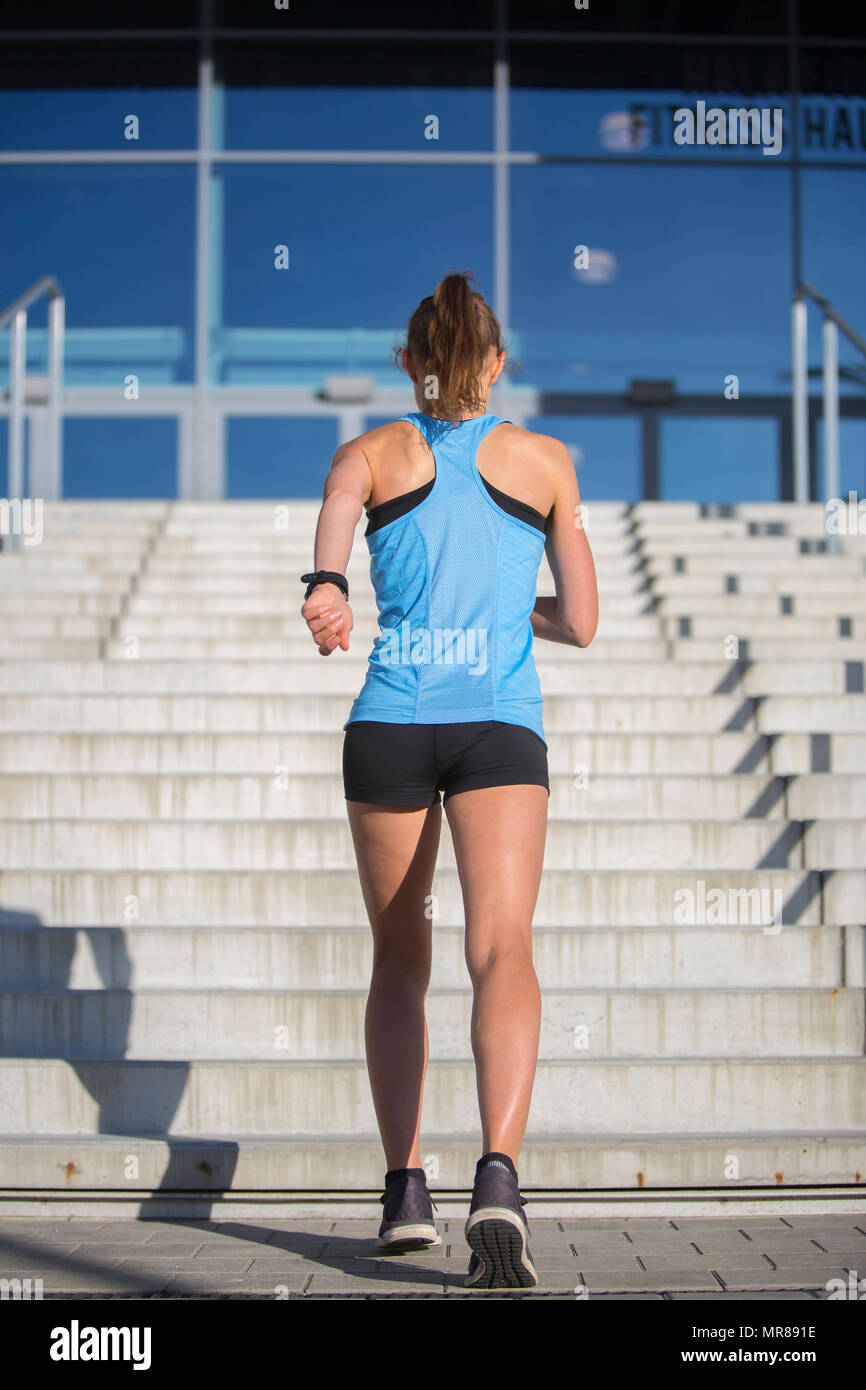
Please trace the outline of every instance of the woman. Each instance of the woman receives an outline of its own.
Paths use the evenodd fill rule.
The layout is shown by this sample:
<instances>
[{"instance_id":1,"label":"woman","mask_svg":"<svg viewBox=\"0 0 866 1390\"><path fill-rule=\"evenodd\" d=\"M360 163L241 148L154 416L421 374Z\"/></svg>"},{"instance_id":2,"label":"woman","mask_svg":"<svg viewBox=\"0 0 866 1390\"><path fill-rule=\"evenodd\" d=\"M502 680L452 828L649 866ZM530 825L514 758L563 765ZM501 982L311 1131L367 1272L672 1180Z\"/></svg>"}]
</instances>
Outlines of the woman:
<instances>
[{"instance_id":1,"label":"woman","mask_svg":"<svg viewBox=\"0 0 866 1390\"><path fill-rule=\"evenodd\" d=\"M472 1252L466 1284L481 1288L536 1285L516 1171L536 1072L541 999L532 961L531 930L544 856L549 788L541 693L532 655L532 636L584 647L596 632L598 609L594 564L581 521L579 492L572 460L563 444L486 413L489 392L506 365L498 320L464 274L447 275L414 312L398 362L413 380L417 411L365 433L337 449L325 486L315 540L315 563L301 612L322 656L348 649L353 621L344 573L363 508L381 631L370 657L365 682L344 726L343 786L364 899L374 938L374 961L365 1022L367 1065L387 1166L379 1247L392 1252L440 1244L418 1146L422 1092L428 1056L425 1003L431 964L431 890L444 804L453 840L465 912L465 953L474 994L471 1032L483 1139L465 1233ZM546 548L557 596L536 598L537 570Z\"/></svg>"}]
</instances>

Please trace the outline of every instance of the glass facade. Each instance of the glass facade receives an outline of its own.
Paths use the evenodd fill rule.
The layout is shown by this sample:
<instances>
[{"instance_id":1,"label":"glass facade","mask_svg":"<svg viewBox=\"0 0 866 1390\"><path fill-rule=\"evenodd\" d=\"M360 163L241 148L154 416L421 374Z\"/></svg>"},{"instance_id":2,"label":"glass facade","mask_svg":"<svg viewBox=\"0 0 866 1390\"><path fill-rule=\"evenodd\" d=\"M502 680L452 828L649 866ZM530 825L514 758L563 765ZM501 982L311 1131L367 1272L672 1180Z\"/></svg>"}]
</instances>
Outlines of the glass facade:
<instances>
[{"instance_id":1,"label":"glass facade","mask_svg":"<svg viewBox=\"0 0 866 1390\"><path fill-rule=\"evenodd\" d=\"M734 0L721 15L692 3L616 0L584 10L556 0L404 7L319 0L218 0L148 5L146 17L57 2L40 5L38 30L21 14L0 20L0 312L42 275L55 275L65 294L65 496L318 496L336 442L415 407L409 384L390 357L414 307L449 269L469 269L504 326L512 366L489 408L567 443L588 497L763 501L791 495L791 308L798 284L808 281L861 333L866 327L866 21L847 5L799 0ZM866 359L840 337L841 491L865 489ZM822 487L821 313L810 308L808 348L813 495ZM27 372L47 371L45 306L28 312ZM8 383L9 332L0 332L0 387ZM0 442L0 487L6 487L6 438Z\"/></svg>"}]
</instances>

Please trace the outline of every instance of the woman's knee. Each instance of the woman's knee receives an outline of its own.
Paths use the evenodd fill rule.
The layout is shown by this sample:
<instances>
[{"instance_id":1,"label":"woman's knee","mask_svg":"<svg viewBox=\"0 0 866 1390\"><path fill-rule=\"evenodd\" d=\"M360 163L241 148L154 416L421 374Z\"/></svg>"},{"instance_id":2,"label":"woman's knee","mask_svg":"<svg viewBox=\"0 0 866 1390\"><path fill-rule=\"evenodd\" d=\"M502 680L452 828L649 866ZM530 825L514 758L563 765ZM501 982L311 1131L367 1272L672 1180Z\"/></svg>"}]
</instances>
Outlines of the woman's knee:
<instances>
[{"instance_id":1,"label":"woman's knee","mask_svg":"<svg viewBox=\"0 0 866 1390\"><path fill-rule=\"evenodd\" d=\"M429 984L431 969L431 952L422 946L389 940L377 944L374 950L372 968L373 979L379 982L390 978L402 984L420 986L426 989Z\"/></svg>"},{"instance_id":2,"label":"woman's knee","mask_svg":"<svg viewBox=\"0 0 866 1390\"><path fill-rule=\"evenodd\" d=\"M467 966L473 984L482 981L494 971L504 969L514 972L534 974L531 940L528 933L513 933L486 940L473 942L467 941L465 954Z\"/></svg>"}]
</instances>

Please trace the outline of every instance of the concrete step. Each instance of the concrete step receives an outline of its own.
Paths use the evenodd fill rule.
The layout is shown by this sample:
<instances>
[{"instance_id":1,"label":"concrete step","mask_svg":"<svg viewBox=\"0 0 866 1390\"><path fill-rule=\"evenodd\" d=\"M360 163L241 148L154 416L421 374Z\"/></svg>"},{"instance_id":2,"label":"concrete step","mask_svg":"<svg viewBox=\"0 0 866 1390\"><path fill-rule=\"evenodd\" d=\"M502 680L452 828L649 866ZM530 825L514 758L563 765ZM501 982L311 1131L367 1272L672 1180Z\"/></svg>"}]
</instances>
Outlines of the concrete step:
<instances>
[{"instance_id":1,"label":"concrete step","mask_svg":"<svg viewBox=\"0 0 866 1390\"><path fill-rule=\"evenodd\" d=\"M52 547L50 540L46 537L38 547L26 548L14 553L0 552L0 589L5 588L7 579L17 575L32 576L50 575L59 579L71 576L98 574L105 577L114 577L119 584L127 583L138 571L147 550L143 545L139 554L132 553L129 545L116 551L104 550L97 541L89 550L68 551L64 548Z\"/></svg>"},{"instance_id":2,"label":"concrete step","mask_svg":"<svg viewBox=\"0 0 866 1390\"><path fill-rule=\"evenodd\" d=\"M176 926L302 926L313 920L324 926L362 926L367 920L356 869L332 869L324 879L320 870L293 868L277 872L225 869L153 871L42 870L6 870L0 873L0 891L4 925L113 926L126 922ZM866 921L866 871L826 872L778 869L692 872L652 872L586 871L578 881L572 870L549 869L542 878L534 921L537 926L676 926L748 926L761 935L783 939L786 925L857 925ZM458 925L465 919L457 871L443 865L436 869L432 892L437 925Z\"/></svg>"},{"instance_id":3,"label":"concrete step","mask_svg":"<svg viewBox=\"0 0 866 1390\"><path fill-rule=\"evenodd\" d=\"M662 580L669 575L701 577L702 585L704 577L720 580L732 572L759 582L771 582L780 570L780 565L801 583L808 576L845 576L846 582L856 584L864 575L864 558L856 555L801 553L795 542L789 547L790 554L786 564L777 545L756 549L752 542L732 546L701 545L700 550L690 549L689 553L677 556L667 551L657 556L651 553L646 556L647 568L654 578Z\"/></svg>"},{"instance_id":4,"label":"concrete step","mask_svg":"<svg viewBox=\"0 0 866 1390\"><path fill-rule=\"evenodd\" d=\"M828 535L819 529L806 529L782 534L748 533L749 522L744 531L725 534L701 530L658 530L650 535L640 530L636 532L639 554L651 565L658 565L668 556L682 556L686 558L697 553L723 553L731 560L749 560L750 556L776 555L782 564L791 563L804 553L803 546L808 546L813 553L827 554ZM837 535L839 558L853 557L861 560L866 554L866 537L849 532Z\"/></svg>"},{"instance_id":5,"label":"concrete step","mask_svg":"<svg viewBox=\"0 0 866 1390\"><path fill-rule=\"evenodd\" d=\"M186 574L162 573L152 565L140 576L135 588L136 598L131 611L142 611L143 601L161 597L168 609L176 609L180 603L201 610L203 599L247 598L250 608L258 609L260 601L267 609L275 602L284 602L287 589L285 563L270 573L254 574L235 573L232 567L224 565L210 575L199 570ZM605 610L613 613L630 611L640 603L651 603L653 597L643 576L607 574L600 568L598 575L599 594ZM359 575L356 584L348 574L351 606L357 614L377 612L373 588ZM288 590L289 599L297 598L298 606L303 602L304 586L298 582L296 588ZM102 580L102 587L109 588L112 582L110 576ZM84 577L74 576L77 583L84 585ZM539 585L537 592L544 593L547 586ZM30 587L37 588L35 579L30 581ZM548 592L555 593L552 582Z\"/></svg>"},{"instance_id":6,"label":"concrete step","mask_svg":"<svg viewBox=\"0 0 866 1390\"><path fill-rule=\"evenodd\" d=\"M187 548L179 545L170 550L161 544L148 558L146 568L147 577L162 582L175 579L179 586L204 578L213 583L227 577L243 579L248 582L266 580L281 591L286 586L287 569L298 594L304 593L300 578L308 561L300 554L297 572L291 570L284 548L269 548L251 544L248 548L233 550L229 556L216 549L209 549L191 558ZM641 565L635 552L620 548L609 548L593 553L597 571L603 583L629 592L648 583L651 576L647 569ZM353 586L370 586L370 553L365 545L355 545L343 572L349 581L353 603L356 596ZM538 575L540 585L552 584L552 574L546 560L541 560ZM856 567L851 573L859 574L858 561L854 558L847 562Z\"/></svg>"},{"instance_id":7,"label":"concrete step","mask_svg":"<svg viewBox=\"0 0 866 1390\"><path fill-rule=\"evenodd\" d=\"M313 772L291 773L286 786L269 774L123 773L63 773L21 774L0 772L0 802L8 819L245 819L280 820L345 817L345 802L342 778L338 773ZM656 820L702 819L728 821L743 818L780 822L816 819L846 820L866 815L866 777L843 773L784 778L749 774L721 776L667 776L656 772L619 776L587 772L584 776L551 772L549 818Z\"/></svg>"},{"instance_id":8,"label":"concrete step","mask_svg":"<svg viewBox=\"0 0 866 1390\"><path fill-rule=\"evenodd\" d=\"M243 636L220 635L220 623L210 625L215 636L161 636L158 624L147 619L146 642L141 620L134 624L141 650L148 660L205 660L217 662L308 661L313 647L308 633L299 633L289 621L277 623L269 638L249 639ZM724 662L728 680L728 668L736 664L736 658L726 654L731 648L726 638L693 641L689 639L636 641L596 640L580 653L564 644L535 643L536 666L570 665L578 659L583 671L597 663L652 663L659 672L664 662L691 667ZM850 661L866 662L866 641L789 642L766 639L742 639L739 652L745 662L783 664L786 658L803 663L804 679L809 680L812 666L834 669ZM52 647L49 634L62 631L59 622L51 618L28 622L17 617L3 624L11 654L17 659L29 660L31 632L46 633L45 638L34 639L32 657L52 659L63 655ZM84 618L62 625L72 635L103 635L109 632L109 620ZM123 638L109 639L102 649L107 660L129 660ZM366 661L367 651L361 657L355 640L347 653L341 652L328 670L360 658ZM369 647L377 634L370 628ZM236 627L236 620L228 618L227 622Z\"/></svg>"},{"instance_id":9,"label":"concrete step","mask_svg":"<svg viewBox=\"0 0 866 1390\"><path fill-rule=\"evenodd\" d=\"M776 636L778 637L743 637L739 643L739 660L760 663L798 663L798 671L808 672L813 664L833 665L839 661L866 661L866 640L847 638L809 641ZM667 642L664 647L665 658L677 662L717 661L720 652L728 662L738 659L729 655L730 649L726 634L723 638L678 638ZM593 651L594 643L587 651Z\"/></svg>"},{"instance_id":10,"label":"concrete step","mask_svg":"<svg viewBox=\"0 0 866 1390\"><path fill-rule=\"evenodd\" d=\"M283 652L269 660L155 660L148 646L145 657L129 659L123 656L76 661L64 659L35 661L21 660L0 667L0 693L81 693L274 694L286 689L287 663ZM751 662L743 667L727 660L666 662L583 660L582 652L563 646L563 655L549 660L547 647L537 650L535 662L545 696L573 693L577 683L581 695L620 695L625 691L640 691L641 695L706 696L723 693L789 696L792 686L790 666L783 662ZM367 667L367 654L359 646L326 665L309 642L307 656L291 661L291 682L307 695L343 692L355 695L363 682ZM797 695L840 695L848 693L850 684L863 685L865 662L846 662L842 657L834 661L815 661L798 670Z\"/></svg>"},{"instance_id":11,"label":"concrete step","mask_svg":"<svg viewBox=\"0 0 866 1390\"><path fill-rule=\"evenodd\" d=\"M282 591L274 588L261 596L232 592L211 595L174 592L174 596L151 594L143 587L132 594L125 606L124 619L128 626L141 618L164 615L166 620L183 619L188 623L201 617L243 617L250 622L256 620L261 623L282 618L304 626L300 614L304 590L300 585L297 593L283 585ZM658 637L658 621L643 612L652 610L652 600L648 594L634 596L615 596L607 599L599 621L599 632L604 627L608 633L623 638ZM375 602L372 595L352 603L353 615L361 622L374 623L376 614ZM14 596L4 599L4 606L9 607L15 600ZM56 609L63 607L59 599L51 599ZM88 600L94 604L97 600L97 594ZM78 596L80 604L89 596ZM38 601L45 602L45 596L36 596Z\"/></svg>"},{"instance_id":12,"label":"concrete step","mask_svg":"<svg viewBox=\"0 0 866 1390\"><path fill-rule=\"evenodd\" d=\"M202 659L242 663L260 661L291 663L312 661L321 667L322 660L307 629L302 631L290 620L279 620L263 629L259 636L239 635L243 626L239 618L196 625L209 629L194 636L192 632L161 631L158 623L150 619L137 621L128 628L138 641L139 659L150 661L182 660L189 661ZM664 663L668 645L657 638L625 641L607 638L595 640L590 648L581 650L579 658L584 668L597 663L631 661ZM344 664L357 667L362 673L378 632L371 624L365 629L354 627L349 650L329 659L328 673L335 671ZM550 643L536 649L547 666L566 664L570 667L575 660L576 649L566 645ZM126 637L120 636L106 641L104 651L107 660L129 660ZM715 644L714 659L719 659L719 646ZM193 627L179 622L171 627ZM127 625L119 623L118 628L122 633ZM841 655L849 654L846 646Z\"/></svg>"},{"instance_id":13,"label":"concrete step","mask_svg":"<svg viewBox=\"0 0 866 1390\"><path fill-rule=\"evenodd\" d=\"M757 727L763 731L783 732L798 731L866 731L866 700L863 693L832 697L794 697L772 696L759 702L756 715Z\"/></svg>"},{"instance_id":14,"label":"concrete step","mask_svg":"<svg viewBox=\"0 0 866 1390\"><path fill-rule=\"evenodd\" d=\"M689 635L700 640L713 640L723 643L733 635L752 644L755 639L773 638L778 640L781 634L787 633L793 642L803 643L811 639L826 642L846 636L862 641L866 635L866 623L862 614L841 613L825 617L813 617L794 614L788 615L767 613L759 614L734 613L730 608L716 615L704 614L697 606L692 614L670 615L660 611L658 618L661 635L670 641Z\"/></svg>"},{"instance_id":15,"label":"concrete step","mask_svg":"<svg viewBox=\"0 0 866 1390\"><path fill-rule=\"evenodd\" d=\"M263 612L258 606L242 600L229 609L227 600L212 604L182 604L178 612L163 611L161 604L148 602L147 612L139 603L134 612L123 611L122 630L140 637L171 638L187 637L194 641L203 637L236 638L241 641L270 639L272 644L284 638L303 639L299 647L305 655L314 650L312 639L300 615L302 593L298 602L293 599L281 600L281 608ZM652 617L604 617L599 626L598 641L605 644L615 641L623 648L622 654L634 658L639 654L633 649L628 651L624 644L654 644L663 652L659 621ZM378 631L371 609L362 621L356 620L351 641L353 647L362 637L369 650ZM576 649L551 642L570 652Z\"/></svg>"},{"instance_id":16,"label":"concrete step","mask_svg":"<svg viewBox=\"0 0 866 1390\"><path fill-rule=\"evenodd\" d=\"M40 591L14 593L0 590L0 616L5 631L7 618L24 617L31 615L57 618L59 614L67 621L73 617L105 618L119 616L123 611L125 600L125 591L119 586L103 593L65 593L57 580L57 588L50 591L47 587Z\"/></svg>"},{"instance_id":17,"label":"concrete step","mask_svg":"<svg viewBox=\"0 0 866 1390\"><path fill-rule=\"evenodd\" d=\"M721 599L760 600L764 607L777 608L780 596L794 596L794 612L810 611L805 601L818 594L825 595L828 602L855 597L863 582L863 572L840 571L818 572L779 571L778 566L773 572L752 572L732 568L717 574L663 573L651 577L652 595L665 603L665 607L677 611L681 599L687 612L690 607L716 609ZM756 612L760 605L755 601Z\"/></svg>"},{"instance_id":18,"label":"concrete step","mask_svg":"<svg viewBox=\"0 0 866 1390\"><path fill-rule=\"evenodd\" d=\"M161 635L157 624L137 622L129 628L137 642L138 658L130 658L127 636L110 637L111 621L85 618L68 625L70 634L80 637L79 625L88 624L87 636L105 639L98 650L110 662L137 660L151 662L182 661L191 663L203 660L220 664L228 661L241 667L254 662L285 665L303 661L331 674L345 665L363 674L377 633L372 626L363 631L356 625L349 652L339 652L325 669L309 633L288 621L279 621L257 640L224 632L219 622L209 625L215 636ZM580 660L582 670L600 663L647 662L659 669L667 654L667 644L659 640L636 641L599 640L576 656L576 648L552 643L537 649L541 656L540 665L550 668ZM60 627L50 620L29 625L44 634L42 650L32 654L52 659L58 654L50 643L59 639ZM9 645L15 659L29 660L30 630L13 637L18 619L3 625L10 634ZM840 656L856 657L856 652L845 647ZM719 644L714 644L713 662L719 660ZM127 625L120 621L117 629L124 633ZM239 620L229 619L227 623L233 629ZM830 656L832 663L842 659L836 655ZM58 637L50 636L57 629Z\"/></svg>"},{"instance_id":19,"label":"concrete step","mask_svg":"<svg viewBox=\"0 0 866 1390\"><path fill-rule=\"evenodd\" d=\"M764 519L780 522L792 518L820 521L826 512L821 502L772 501L768 502L741 502L731 505L709 505L690 500L676 501L663 501L651 499L642 500L629 507L629 515L634 522L642 525L661 524L679 525L689 522Z\"/></svg>"},{"instance_id":20,"label":"concrete step","mask_svg":"<svg viewBox=\"0 0 866 1390\"><path fill-rule=\"evenodd\" d=\"M53 640L81 640L96 641L108 635L114 622L110 615L74 615L70 617L48 613L36 616L12 615L4 619L1 638L12 645L17 658L26 656L29 642L45 642L49 644L49 654L52 659L61 660L61 654L52 650L49 643Z\"/></svg>"},{"instance_id":21,"label":"concrete step","mask_svg":"<svg viewBox=\"0 0 866 1390\"><path fill-rule=\"evenodd\" d=\"M342 735L340 728L305 732L136 732L78 731L51 733L32 727L13 732L0 732L0 772L245 773L264 777L288 787L292 779L310 773L340 774ZM866 734L839 734L669 733L547 733L549 767L555 775L559 767L583 782L597 775L665 774L675 768L680 775L778 774L785 775L841 771L866 766Z\"/></svg>"},{"instance_id":22,"label":"concrete step","mask_svg":"<svg viewBox=\"0 0 866 1390\"><path fill-rule=\"evenodd\" d=\"M375 1119L365 1063L348 1061L116 1060L0 1058L0 1134L18 1134L23 1120L28 1134L125 1134L233 1137L238 1134L317 1136L325 1125L346 1137L375 1134ZM862 1058L770 1060L686 1058L678 1060L540 1060L536 1074L528 1130L563 1136L627 1132L634 1136L664 1132L713 1133L719 1130L754 1135L770 1130L855 1133L864 1122ZM470 1062L430 1060L426 1077L423 1120L425 1131L475 1137L478 1127L475 1069Z\"/></svg>"},{"instance_id":23,"label":"concrete step","mask_svg":"<svg viewBox=\"0 0 866 1390\"><path fill-rule=\"evenodd\" d=\"M344 816L306 822L233 818L192 820L79 819L17 820L0 818L0 861L11 870L45 868L127 870L204 870L217 863L221 870L348 869L356 864L348 821ZM838 868L856 869L866 862L866 823L856 821L810 822L749 820L721 822L709 820L629 821L585 818L549 821L544 858L545 869L637 871L680 868L684 873L705 869L733 870L744 865L754 869ZM438 861L448 868L456 863L450 834L442 834Z\"/></svg>"},{"instance_id":24,"label":"concrete step","mask_svg":"<svg viewBox=\"0 0 866 1390\"><path fill-rule=\"evenodd\" d=\"M351 712L352 696L303 694L235 695L59 694L0 694L0 731L33 730L41 726L54 732L196 732L339 731ZM598 698L552 694L544 702L544 728L549 733L589 728L597 732L648 732L711 733L755 731L757 701L737 694L707 697L623 695ZM761 730L809 729L866 730L866 699L852 696L818 700L773 698L761 706Z\"/></svg>"},{"instance_id":25,"label":"concrete step","mask_svg":"<svg viewBox=\"0 0 866 1390\"><path fill-rule=\"evenodd\" d=\"M115 572L89 571L73 572L29 569L0 571L0 594L5 604L11 598L31 595L36 597L55 596L57 609L63 609L65 598L100 595L113 595L125 592L129 584L129 575Z\"/></svg>"},{"instance_id":26,"label":"concrete step","mask_svg":"<svg viewBox=\"0 0 866 1390\"><path fill-rule=\"evenodd\" d=\"M368 987L372 962L372 936L367 926L324 926L313 920L308 925L288 927L180 926L73 927L5 926L0 933L0 973L8 989L85 990L176 989L194 982L197 988L270 989L277 980L286 988L305 990L355 989ZM569 981L589 990L738 989L746 979L751 989L779 990L856 988L866 985L866 926L785 925L782 951L769 944L779 940L747 926L581 928L536 925L533 929L533 962L543 991ZM438 989L465 987L464 928L435 923L431 987Z\"/></svg>"},{"instance_id":27,"label":"concrete step","mask_svg":"<svg viewBox=\"0 0 866 1390\"><path fill-rule=\"evenodd\" d=\"M35 662L43 660L49 661L88 662L98 659L102 648L99 640L86 640L51 637L23 637L7 639L0 635L0 662Z\"/></svg>"},{"instance_id":28,"label":"concrete step","mask_svg":"<svg viewBox=\"0 0 866 1390\"><path fill-rule=\"evenodd\" d=\"M262 732L278 729L286 733L303 730L339 732L350 711L350 695L218 695L72 694L0 695L0 730L25 732L42 726L55 732ZM561 733L589 727L596 732L720 733L725 732L866 732L866 699L860 694L825 697L778 696L760 700L740 695L662 697L627 695L594 698L552 694L545 700L544 721L547 733Z\"/></svg>"},{"instance_id":29,"label":"concrete step","mask_svg":"<svg viewBox=\"0 0 866 1390\"><path fill-rule=\"evenodd\" d=\"M260 1212L264 1202L271 1217L304 1214L303 1197L334 1193L331 1207L319 1201L311 1210L379 1219L384 1167L378 1135L343 1138L326 1131L300 1139L289 1132L271 1137L238 1133L224 1139L115 1135L10 1135L0 1138L0 1188L15 1195L0 1205L3 1214L69 1217L71 1196L76 1214L99 1210L100 1194L113 1205L100 1213L116 1219L121 1202L153 1220L162 1215L214 1218L211 1203L218 1201L220 1219ZM724 1189L731 1202L751 1188L775 1188L782 1196L790 1184L857 1185L866 1169L866 1136L862 1133L785 1132L755 1136L740 1133L636 1135L629 1130L597 1137L528 1133L520 1157L521 1189L529 1201L528 1216L562 1215L561 1208L545 1208L545 1192L621 1193L635 1196L642 1191ZM422 1138L422 1160L443 1219L465 1220L480 1140L436 1133L426 1125ZM348 1206L347 1193L358 1193L358 1209Z\"/></svg>"},{"instance_id":30,"label":"concrete step","mask_svg":"<svg viewBox=\"0 0 866 1390\"><path fill-rule=\"evenodd\" d=\"M744 593L720 593L716 594L684 592L656 595L659 614L667 618L671 615L695 615L705 620L714 615L725 615L731 623L746 622L753 618L766 618L777 614L789 624L792 619L822 618L827 615L852 614L862 619L866 611L866 593L860 592L848 585L842 584L835 591L812 594L779 593L773 596Z\"/></svg>"},{"instance_id":31,"label":"concrete step","mask_svg":"<svg viewBox=\"0 0 866 1390\"><path fill-rule=\"evenodd\" d=\"M0 1052L6 1058L145 1059L326 1061L363 1060L366 990L241 990L213 984L204 989L149 990L137 985L135 990L9 990L0 995ZM713 1058L862 1058L864 1031L864 991L859 989L773 991L735 988L729 991L588 991L560 987L547 990L543 999L539 1059L566 1062L570 1060ZM431 1054L439 1060L470 1062L472 995L467 983L463 990L429 992L426 1009Z\"/></svg>"}]
</instances>

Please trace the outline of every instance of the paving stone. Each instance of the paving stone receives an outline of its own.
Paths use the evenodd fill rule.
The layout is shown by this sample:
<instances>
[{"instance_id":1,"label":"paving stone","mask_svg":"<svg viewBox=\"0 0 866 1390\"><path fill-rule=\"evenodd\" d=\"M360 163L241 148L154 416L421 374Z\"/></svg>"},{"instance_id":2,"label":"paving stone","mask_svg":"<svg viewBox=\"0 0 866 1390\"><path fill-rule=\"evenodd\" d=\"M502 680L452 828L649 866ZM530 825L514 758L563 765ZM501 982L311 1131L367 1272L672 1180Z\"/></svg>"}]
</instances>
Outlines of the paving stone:
<instances>
[{"instance_id":1,"label":"paving stone","mask_svg":"<svg viewBox=\"0 0 866 1390\"><path fill-rule=\"evenodd\" d=\"M49 1240L37 1241L26 1241L26 1248L32 1251L44 1251L47 1258L51 1258L53 1251L58 1256L64 1258L72 1253L79 1252L84 1248L81 1238L67 1242L53 1238ZM4 1250L3 1242L0 1240L0 1259L12 1256L12 1252L7 1246Z\"/></svg>"},{"instance_id":2,"label":"paving stone","mask_svg":"<svg viewBox=\"0 0 866 1390\"><path fill-rule=\"evenodd\" d=\"M383 1252L379 1251L377 1239L355 1239L327 1238L321 1252L323 1257L330 1258L356 1257L361 1258L379 1258ZM430 1247L435 1250L440 1247ZM424 1252L412 1252L416 1254Z\"/></svg>"},{"instance_id":3,"label":"paving stone","mask_svg":"<svg viewBox=\"0 0 866 1390\"><path fill-rule=\"evenodd\" d=\"M578 1250L577 1256L572 1256L573 1264L614 1271L641 1270L634 1256L624 1255L607 1256L597 1251L584 1251Z\"/></svg>"},{"instance_id":4,"label":"paving stone","mask_svg":"<svg viewBox=\"0 0 866 1390\"><path fill-rule=\"evenodd\" d=\"M583 1265L578 1276L592 1293L593 1287L609 1291L617 1289L632 1290L643 1288L649 1291L677 1287L709 1290L720 1287L709 1271L701 1271L671 1268L651 1274L638 1270L609 1272L602 1268L590 1268Z\"/></svg>"},{"instance_id":5,"label":"paving stone","mask_svg":"<svg viewBox=\"0 0 866 1390\"><path fill-rule=\"evenodd\" d=\"M718 1294L713 1293L672 1291L669 1296L676 1301L688 1300L693 1301L748 1301L779 1301L796 1300L815 1301L811 1292L803 1290L756 1290L748 1292L740 1290L719 1290Z\"/></svg>"},{"instance_id":6,"label":"paving stone","mask_svg":"<svg viewBox=\"0 0 866 1390\"><path fill-rule=\"evenodd\" d=\"M273 1291L270 1279L262 1280L256 1276L251 1282L246 1273L212 1272L204 1271L195 1275L186 1272L174 1276L163 1287L166 1294L196 1294L200 1295L231 1292L246 1293L260 1290L271 1295ZM287 1278L278 1282L285 1284L292 1291L301 1292L301 1282Z\"/></svg>"},{"instance_id":7,"label":"paving stone","mask_svg":"<svg viewBox=\"0 0 866 1390\"><path fill-rule=\"evenodd\" d=\"M766 1272L759 1270L738 1270L720 1267L715 1270L727 1288L745 1289L752 1288L803 1288L824 1287L829 1276L822 1272L806 1271L787 1274L767 1268Z\"/></svg>"},{"instance_id":8,"label":"paving stone","mask_svg":"<svg viewBox=\"0 0 866 1390\"><path fill-rule=\"evenodd\" d=\"M146 1291L148 1286L139 1279L119 1276L112 1271L106 1271L102 1276L81 1275L59 1278L46 1275L44 1279L44 1293L115 1292L128 1292L132 1293Z\"/></svg>"},{"instance_id":9,"label":"paving stone","mask_svg":"<svg viewBox=\"0 0 866 1390\"><path fill-rule=\"evenodd\" d=\"M619 1302L664 1302L664 1294L651 1293L633 1294L591 1294L592 1301L597 1302L605 1298ZM695 1297L704 1298L712 1298L712 1294L699 1294Z\"/></svg>"},{"instance_id":10,"label":"paving stone","mask_svg":"<svg viewBox=\"0 0 866 1390\"><path fill-rule=\"evenodd\" d=\"M253 1259L271 1259L275 1262L280 1261L288 1261L299 1262L317 1258L325 1247L319 1239L316 1244L311 1244L307 1247L296 1250L290 1245L277 1244L257 1245L250 1244L249 1251Z\"/></svg>"},{"instance_id":11,"label":"paving stone","mask_svg":"<svg viewBox=\"0 0 866 1390\"><path fill-rule=\"evenodd\" d=\"M164 1243L158 1251L149 1243L139 1244L137 1252L142 1256L149 1255L154 1258L183 1257L192 1258L201 1247L197 1242L186 1245ZM84 1243L80 1248L80 1254L86 1257L99 1258L114 1256L120 1257L126 1254L131 1246L126 1242L112 1241L104 1243Z\"/></svg>"}]
</instances>

